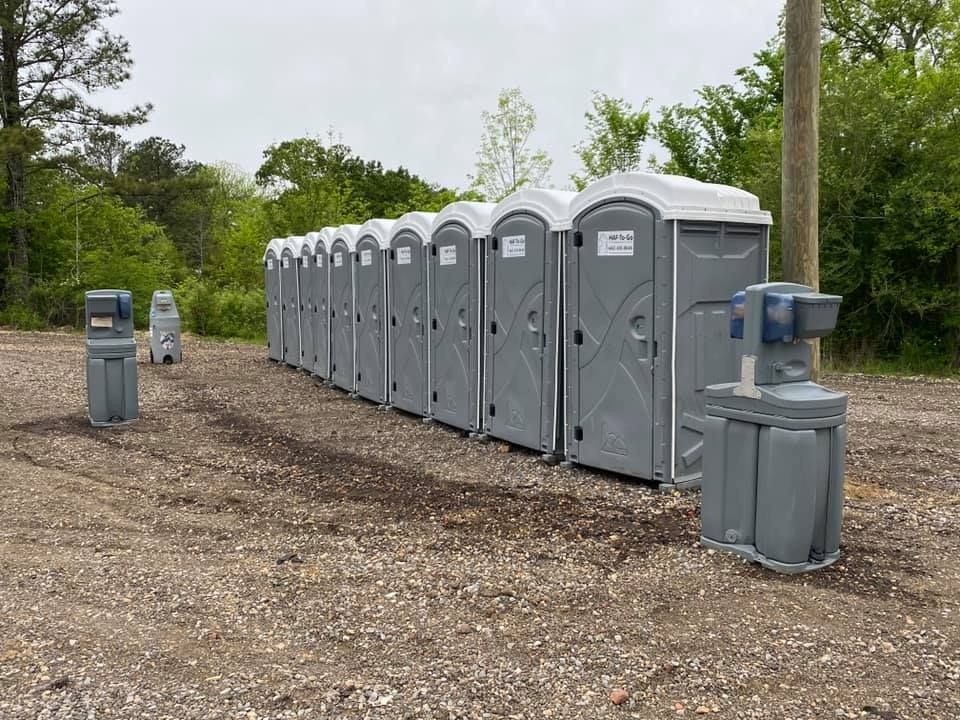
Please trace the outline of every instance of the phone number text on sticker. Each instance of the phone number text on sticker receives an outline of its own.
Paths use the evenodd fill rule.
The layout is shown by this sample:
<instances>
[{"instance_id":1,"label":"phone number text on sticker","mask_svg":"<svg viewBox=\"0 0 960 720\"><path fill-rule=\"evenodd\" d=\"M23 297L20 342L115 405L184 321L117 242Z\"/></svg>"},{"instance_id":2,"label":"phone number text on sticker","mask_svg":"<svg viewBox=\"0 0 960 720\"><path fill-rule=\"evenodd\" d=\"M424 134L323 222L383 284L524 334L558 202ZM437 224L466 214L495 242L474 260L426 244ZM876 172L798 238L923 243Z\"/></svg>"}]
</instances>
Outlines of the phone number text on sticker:
<instances>
[{"instance_id":1,"label":"phone number text on sticker","mask_svg":"<svg viewBox=\"0 0 960 720\"><path fill-rule=\"evenodd\" d=\"M334 255L334 263L335 267L341 267L343 264L343 256L342 252L335 252Z\"/></svg>"},{"instance_id":2,"label":"phone number text on sticker","mask_svg":"<svg viewBox=\"0 0 960 720\"><path fill-rule=\"evenodd\" d=\"M366 249L361 251L361 266L370 266L372 263L372 250Z\"/></svg>"},{"instance_id":3,"label":"phone number text on sticker","mask_svg":"<svg viewBox=\"0 0 960 720\"><path fill-rule=\"evenodd\" d=\"M441 266L448 265L455 265L457 261L456 245L449 245L439 247L439 263Z\"/></svg>"},{"instance_id":4,"label":"phone number text on sticker","mask_svg":"<svg viewBox=\"0 0 960 720\"><path fill-rule=\"evenodd\" d=\"M397 265L406 265L411 264L411 247L398 247L396 250Z\"/></svg>"},{"instance_id":5,"label":"phone number text on sticker","mask_svg":"<svg viewBox=\"0 0 960 720\"><path fill-rule=\"evenodd\" d=\"M634 230L627 230L625 231L599 231L597 242L597 256L633 256L634 252Z\"/></svg>"},{"instance_id":6,"label":"phone number text on sticker","mask_svg":"<svg viewBox=\"0 0 960 720\"><path fill-rule=\"evenodd\" d=\"M515 236L506 236L501 239L502 245L502 258L520 258L525 257L525 235L517 235Z\"/></svg>"}]
</instances>

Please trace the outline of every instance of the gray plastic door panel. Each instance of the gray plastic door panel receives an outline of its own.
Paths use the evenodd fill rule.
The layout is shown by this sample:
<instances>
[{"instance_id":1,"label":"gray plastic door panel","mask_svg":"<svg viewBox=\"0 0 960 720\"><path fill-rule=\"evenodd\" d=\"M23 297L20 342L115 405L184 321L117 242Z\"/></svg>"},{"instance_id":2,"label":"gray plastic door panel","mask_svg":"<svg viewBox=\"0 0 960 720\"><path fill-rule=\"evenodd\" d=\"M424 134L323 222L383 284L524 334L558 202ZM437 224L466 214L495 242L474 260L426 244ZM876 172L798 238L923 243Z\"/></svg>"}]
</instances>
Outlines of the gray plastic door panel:
<instances>
[{"instance_id":1,"label":"gray plastic door panel","mask_svg":"<svg viewBox=\"0 0 960 720\"><path fill-rule=\"evenodd\" d=\"M476 415L476 401L470 397L476 381L471 382L471 375L476 372L472 348L471 285L472 263L472 240L468 231L458 223L450 223L440 228L434 235L429 258L432 296L431 311L433 324L430 333L432 347L431 386L432 397L431 415L439 421L466 430L474 427Z\"/></svg>"},{"instance_id":2,"label":"gray plastic door panel","mask_svg":"<svg viewBox=\"0 0 960 720\"><path fill-rule=\"evenodd\" d=\"M354 310L352 268L353 262L351 254L344 243L338 241L332 245L330 266L331 280L331 332L332 356L331 379L338 386L346 390L353 391L355 384L354 357Z\"/></svg>"},{"instance_id":3,"label":"gray plastic door panel","mask_svg":"<svg viewBox=\"0 0 960 720\"><path fill-rule=\"evenodd\" d=\"M293 257L289 251L284 251L281 260L281 283L283 295L282 305L284 330L284 360L287 364L298 367L300 363L299 296L298 267L297 258Z\"/></svg>"},{"instance_id":4,"label":"gray plastic door panel","mask_svg":"<svg viewBox=\"0 0 960 720\"><path fill-rule=\"evenodd\" d=\"M582 246L572 250L577 253L578 296L567 301L576 305L579 331L573 338L571 368L577 373L571 421L574 431L571 453L579 463L649 479L653 476L654 395L653 391L654 333L654 245L656 221L651 211L635 203L616 202L595 208L583 216L576 228L582 232Z\"/></svg>"},{"instance_id":5,"label":"gray plastic door panel","mask_svg":"<svg viewBox=\"0 0 960 720\"><path fill-rule=\"evenodd\" d=\"M729 337L729 302L734 293L750 285L766 281L766 226L680 221L677 227L677 276L676 303L677 322L676 359L676 438L675 479L680 480L701 474L705 407L704 391L707 385L736 381L739 377L739 365L736 341Z\"/></svg>"},{"instance_id":6,"label":"gray plastic door panel","mask_svg":"<svg viewBox=\"0 0 960 720\"><path fill-rule=\"evenodd\" d=\"M298 275L300 292L299 300L300 304L301 360L301 367L310 372L314 370L315 354L313 316L313 293L314 287L312 273L310 249L305 247L299 259Z\"/></svg>"},{"instance_id":7,"label":"gray plastic door panel","mask_svg":"<svg viewBox=\"0 0 960 720\"><path fill-rule=\"evenodd\" d=\"M265 262L265 288L267 304L267 318L268 358L277 361L283 361L283 323L282 300L280 284L280 260L270 251Z\"/></svg>"},{"instance_id":8,"label":"gray plastic door panel","mask_svg":"<svg viewBox=\"0 0 960 720\"><path fill-rule=\"evenodd\" d=\"M329 270L326 251L324 247L318 244L313 260L313 270L312 274L314 307L313 312L313 328L316 359L314 365L314 373L321 378L329 380L329 351L330 343L329 338L330 324L329 279Z\"/></svg>"},{"instance_id":9,"label":"gray plastic door panel","mask_svg":"<svg viewBox=\"0 0 960 720\"><path fill-rule=\"evenodd\" d=\"M548 231L542 220L527 214L509 216L495 227L493 233L497 237L498 249L490 252L489 271L487 281L488 303L487 332L487 377L489 382L487 420L488 434L532 449L540 449L543 370L545 251Z\"/></svg>"},{"instance_id":10,"label":"gray plastic door panel","mask_svg":"<svg viewBox=\"0 0 960 720\"><path fill-rule=\"evenodd\" d=\"M367 236L358 242L355 266L357 335L357 381L356 390L362 397L381 403L385 403L385 335L386 327L382 253L376 240Z\"/></svg>"},{"instance_id":11,"label":"gray plastic door panel","mask_svg":"<svg viewBox=\"0 0 960 720\"><path fill-rule=\"evenodd\" d=\"M389 288L391 314L391 380L392 404L401 409L421 416L426 413L426 302L426 293L424 273L424 248L420 238L409 232L402 232L393 239L391 251Z\"/></svg>"}]
</instances>

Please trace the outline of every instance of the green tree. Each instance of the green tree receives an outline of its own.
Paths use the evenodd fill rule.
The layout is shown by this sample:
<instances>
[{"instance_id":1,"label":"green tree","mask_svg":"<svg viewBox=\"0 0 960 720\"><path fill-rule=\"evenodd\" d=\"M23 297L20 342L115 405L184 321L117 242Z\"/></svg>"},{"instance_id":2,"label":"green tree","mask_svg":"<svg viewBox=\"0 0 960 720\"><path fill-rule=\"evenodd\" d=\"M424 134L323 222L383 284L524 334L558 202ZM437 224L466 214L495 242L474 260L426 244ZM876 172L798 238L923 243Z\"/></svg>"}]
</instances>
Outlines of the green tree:
<instances>
[{"instance_id":1,"label":"green tree","mask_svg":"<svg viewBox=\"0 0 960 720\"><path fill-rule=\"evenodd\" d=\"M470 176L471 188L492 201L498 201L524 186L540 186L546 181L553 161L541 150L532 151L529 147L531 137L536 125L536 113L530 102L525 99L520 90L516 88L502 91L498 99L497 109L493 114L485 110L482 114L483 130L474 175Z\"/></svg>"},{"instance_id":2,"label":"green tree","mask_svg":"<svg viewBox=\"0 0 960 720\"><path fill-rule=\"evenodd\" d=\"M575 150L581 161L583 168L581 173L572 175L571 179L577 189L581 190L590 182L613 173L636 170L641 167L643 146L648 134L651 113L647 110L648 101L636 112L630 103L620 98L614 98L599 92L593 92L592 109L585 113L586 127L589 134L589 140L576 146Z\"/></svg>"},{"instance_id":3,"label":"green tree","mask_svg":"<svg viewBox=\"0 0 960 720\"><path fill-rule=\"evenodd\" d=\"M0 152L5 168L5 191L3 197L4 224L8 231L9 252L0 253L7 294L15 301L27 300L31 276L29 222L29 183L36 157L44 152L55 152L78 140L82 130L91 127L123 127L144 121L149 107L136 107L125 113L109 113L92 104L90 98L97 90L117 87L128 78L131 61L127 42L107 30L105 22L119 11L114 0L0 0Z\"/></svg>"}]
</instances>

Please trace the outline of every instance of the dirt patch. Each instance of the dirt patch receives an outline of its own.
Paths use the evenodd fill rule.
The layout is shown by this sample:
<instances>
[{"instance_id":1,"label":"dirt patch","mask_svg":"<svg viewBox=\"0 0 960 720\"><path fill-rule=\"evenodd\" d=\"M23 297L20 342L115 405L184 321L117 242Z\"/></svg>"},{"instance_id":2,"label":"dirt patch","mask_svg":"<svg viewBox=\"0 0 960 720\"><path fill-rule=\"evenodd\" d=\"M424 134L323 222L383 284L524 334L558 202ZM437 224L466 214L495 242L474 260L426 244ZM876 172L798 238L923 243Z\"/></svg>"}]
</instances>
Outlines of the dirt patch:
<instances>
[{"instance_id":1,"label":"dirt patch","mask_svg":"<svg viewBox=\"0 0 960 720\"><path fill-rule=\"evenodd\" d=\"M960 716L960 605L960 384L948 382L840 376L826 382L851 394L847 498L841 562L819 574L785 578L699 546L699 496L665 496L642 484L581 468L568 471L545 465L534 454L481 443L399 413L385 413L265 360L263 348L190 342L183 366L140 365L142 421L128 427L95 431L85 420L81 338L72 335L0 333L0 507L0 717L239 718L480 718L484 717L951 718ZM608 697L619 687L630 697L615 707Z\"/></svg>"}]
</instances>

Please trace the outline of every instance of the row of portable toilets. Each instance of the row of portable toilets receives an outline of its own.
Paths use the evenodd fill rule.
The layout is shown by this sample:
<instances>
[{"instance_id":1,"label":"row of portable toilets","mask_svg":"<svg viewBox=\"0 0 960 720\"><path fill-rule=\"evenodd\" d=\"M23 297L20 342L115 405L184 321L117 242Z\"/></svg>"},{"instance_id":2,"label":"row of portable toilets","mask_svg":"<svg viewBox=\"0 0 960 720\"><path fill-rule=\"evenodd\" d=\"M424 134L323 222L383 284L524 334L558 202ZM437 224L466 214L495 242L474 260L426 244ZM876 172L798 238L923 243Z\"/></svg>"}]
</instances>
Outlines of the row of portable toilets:
<instances>
[{"instance_id":1,"label":"row of portable toilets","mask_svg":"<svg viewBox=\"0 0 960 720\"><path fill-rule=\"evenodd\" d=\"M270 358L307 371L355 395L473 433L534 449L549 457L678 486L700 480L706 385L739 379L738 354L729 331L729 302L736 291L767 279L769 216L752 193L666 174L628 173L603 178L579 193L537 189L522 189L496 204L455 201L436 214L412 211L395 221L379 219L270 242L264 255Z\"/></svg>"}]
</instances>

